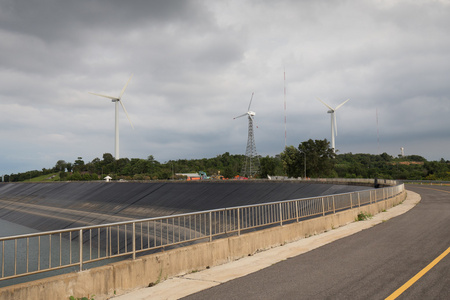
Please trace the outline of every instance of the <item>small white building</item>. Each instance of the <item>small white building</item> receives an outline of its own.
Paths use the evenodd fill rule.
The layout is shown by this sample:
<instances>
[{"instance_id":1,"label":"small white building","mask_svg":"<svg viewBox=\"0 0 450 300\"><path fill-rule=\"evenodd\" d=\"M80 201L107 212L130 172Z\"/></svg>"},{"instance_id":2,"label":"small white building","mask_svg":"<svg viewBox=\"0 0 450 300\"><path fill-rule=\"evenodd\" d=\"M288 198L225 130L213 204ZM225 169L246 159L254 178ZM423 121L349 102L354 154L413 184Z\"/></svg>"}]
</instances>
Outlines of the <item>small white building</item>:
<instances>
[{"instance_id":1,"label":"small white building","mask_svg":"<svg viewBox=\"0 0 450 300\"><path fill-rule=\"evenodd\" d=\"M113 177L107 176L105 178L104 176L104 180L107 182L110 182L112 178Z\"/></svg>"}]
</instances>

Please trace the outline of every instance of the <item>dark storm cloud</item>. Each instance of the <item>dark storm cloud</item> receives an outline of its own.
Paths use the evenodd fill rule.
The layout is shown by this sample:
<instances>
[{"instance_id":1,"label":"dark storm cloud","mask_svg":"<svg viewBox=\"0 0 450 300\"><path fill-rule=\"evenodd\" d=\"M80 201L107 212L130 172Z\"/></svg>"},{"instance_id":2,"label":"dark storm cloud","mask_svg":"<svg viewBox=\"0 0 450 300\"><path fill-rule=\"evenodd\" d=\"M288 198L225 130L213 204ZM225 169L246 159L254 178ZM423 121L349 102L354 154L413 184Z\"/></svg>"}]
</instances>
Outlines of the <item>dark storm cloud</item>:
<instances>
[{"instance_id":1,"label":"dark storm cloud","mask_svg":"<svg viewBox=\"0 0 450 300\"><path fill-rule=\"evenodd\" d=\"M2 1L0 25L5 30L16 33L35 36L43 40L55 41L59 40L72 39L76 42L83 40L84 34L88 34L90 30L99 30L121 32L130 30L143 23L164 24L173 23L181 23L202 24L198 21L207 18L201 5L196 5L191 1L174 1L170 0L164 1L109 1L105 0L97 1L73 1L65 2L52 0L36 1L12 1Z\"/></svg>"},{"instance_id":2,"label":"dark storm cloud","mask_svg":"<svg viewBox=\"0 0 450 300\"><path fill-rule=\"evenodd\" d=\"M210 25L208 15L202 5L195 5L190 1L134 1L130 3L123 1L71 1L67 2L55 1L3 1L0 5L0 24L3 49L2 65L9 68L41 72L53 68L54 72L59 67L61 71L70 72L70 68L64 68L68 64L82 63L85 55L90 55L85 49L97 46L101 49L99 55L103 54L108 55L108 51L114 55L114 49L123 47L127 42L126 37L132 36L135 31L144 30L150 26L152 31L161 32L172 26L188 28L199 30Z\"/></svg>"}]
</instances>

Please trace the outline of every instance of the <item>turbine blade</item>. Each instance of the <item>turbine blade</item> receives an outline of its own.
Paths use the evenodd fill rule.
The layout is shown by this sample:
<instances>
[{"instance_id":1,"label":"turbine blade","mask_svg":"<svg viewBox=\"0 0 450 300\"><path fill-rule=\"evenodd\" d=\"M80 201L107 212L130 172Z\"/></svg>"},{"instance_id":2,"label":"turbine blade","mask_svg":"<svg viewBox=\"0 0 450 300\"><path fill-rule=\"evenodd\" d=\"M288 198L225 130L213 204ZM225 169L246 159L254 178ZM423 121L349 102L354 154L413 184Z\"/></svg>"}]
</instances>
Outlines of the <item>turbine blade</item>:
<instances>
[{"instance_id":1,"label":"turbine blade","mask_svg":"<svg viewBox=\"0 0 450 300\"><path fill-rule=\"evenodd\" d=\"M113 100L120 100L116 97L105 95L95 93L89 92L91 94L107 98Z\"/></svg>"},{"instance_id":2,"label":"turbine blade","mask_svg":"<svg viewBox=\"0 0 450 300\"><path fill-rule=\"evenodd\" d=\"M253 99L254 92L252 92L251 99L248 107L248 111L250 111L250 107L252 102L252 97Z\"/></svg>"},{"instance_id":3,"label":"turbine blade","mask_svg":"<svg viewBox=\"0 0 450 300\"><path fill-rule=\"evenodd\" d=\"M245 114L243 114L233 118L234 119L235 119L248 115L246 112Z\"/></svg>"},{"instance_id":4,"label":"turbine blade","mask_svg":"<svg viewBox=\"0 0 450 300\"><path fill-rule=\"evenodd\" d=\"M123 88L119 96L119 98L120 100L125 91L129 83L133 76L133 73Z\"/></svg>"},{"instance_id":5,"label":"turbine blade","mask_svg":"<svg viewBox=\"0 0 450 300\"><path fill-rule=\"evenodd\" d=\"M339 109L341 107L347 102L351 99L348 99L346 100L335 108L335 110Z\"/></svg>"},{"instance_id":6,"label":"turbine blade","mask_svg":"<svg viewBox=\"0 0 450 300\"><path fill-rule=\"evenodd\" d=\"M334 109L326 103L320 99L321 98L315 97L327 107L331 110L334 111Z\"/></svg>"},{"instance_id":7,"label":"turbine blade","mask_svg":"<svg viewBox=\"0 0 450 300\"><path fill-rule=\"evenodd\" d=\"M120 102L123 109L126 115L126 116L128 119L133 129L134 129L134 127L131 121L131 119L130 119L128 114L122 101L120 99L119 102Z\"/></svg>"}]
</instances>

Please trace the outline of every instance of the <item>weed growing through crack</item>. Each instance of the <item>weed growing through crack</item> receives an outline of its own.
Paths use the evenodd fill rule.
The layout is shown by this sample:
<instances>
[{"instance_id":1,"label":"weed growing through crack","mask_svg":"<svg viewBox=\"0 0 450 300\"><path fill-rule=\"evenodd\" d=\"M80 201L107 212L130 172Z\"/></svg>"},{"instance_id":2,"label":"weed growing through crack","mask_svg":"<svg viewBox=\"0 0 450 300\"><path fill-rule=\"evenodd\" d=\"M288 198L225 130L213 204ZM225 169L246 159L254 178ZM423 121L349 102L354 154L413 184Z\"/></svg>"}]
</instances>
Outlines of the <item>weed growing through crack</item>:
<instances>
[{"instance_id":1,"label":"weed growing through crack","mask_svg":"<svg viewBox=\"0 0 450 300\"><path fill-rule=\"evenodd\" d=\"M362 212L360 212L357 216L356 221L362 221L367 220L373 217L372 216L372 215L368 213Z\"/></svg>"},{"instance_id":2,"label":"weed growing through crack","mask_svg":"<svg viewBox=\"0 0 450 300\"><path fill-rule=\"evenodd\" d=\"M74 296L70 296L69 299L72 300L94 300L95 295L90 296L88 295L87 297L75 298Z\"/></svg>"},{"instance_id":3,"label":"weed growing through crack","mask_svg":"<svg viewBox=\"0 0 450 300\"><path fill-rule=\"evenodd\" d=\"M160 272L158 278L156 282L150 282L148 286L148 287L152 287L156 285L161 282L162 273L162 269L161 267Z\"/></svg>"}]
</instances>

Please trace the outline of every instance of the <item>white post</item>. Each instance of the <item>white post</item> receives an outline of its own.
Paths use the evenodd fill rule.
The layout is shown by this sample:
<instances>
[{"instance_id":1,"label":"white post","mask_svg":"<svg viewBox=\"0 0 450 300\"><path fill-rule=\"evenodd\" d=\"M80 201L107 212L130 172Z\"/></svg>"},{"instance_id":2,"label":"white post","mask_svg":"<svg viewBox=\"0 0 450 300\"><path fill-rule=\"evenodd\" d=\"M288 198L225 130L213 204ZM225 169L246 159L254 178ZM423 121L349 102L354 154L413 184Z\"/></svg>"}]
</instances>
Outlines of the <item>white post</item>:
<instances>
[{"instance_id":1,"label":"white post","mask_svg":"<svg viewBox=\"0 0 450 300\"><path fill-rule=\"evenodd\" d=\"M322 204L323 216L325 216L324 200L324 197L320 198L322 199Z\"/></svg>"},{"instance_id":2,"label":"white post","mask_svg":"<svg viewBox=\"0 0 450 300\"><path fill-rule=\"evenodd\" d=\"M80 267L80 271L82 271L83 263L83 236L82 229L80 229L79 232L79 253ZM51 252L51 249L50 250Z\"/></svg>"},{"instance_id":3,"label":"white post","mask_svg":"<svg viewBox=\"0 0 450 300\"><path fill-rule=\"evenodd\" d=\"M212 212L209 212L209 240L211 243L212 239Z\"/></svg>"},{"instance_id":4,"label":"white post","mask_svg":"<svg viewBox=\"0 0 450 300\"><path fill-rule=\"evenodd\" d=\"M282 227L283 224L283 222L282 219L283 221L282 216L282 207L280 202L279 204L280 218L280 224Z\"/></svg>"},{"instance_id":5,"label":"white post","mask_svg":"<svg viewBox=\"0 0 450 300\"><path fill-rule=\"evenodd\" d=\"M238 236L240 236L240 210L238 207L237 211L238 225Z\"/></svg>"},{"instance_id":6,"label":"white post","mask_svg":"<svg viewBox=\"0 0 450 300\"><path fill-rule=\"evenodd\" d=\"M133 222L132 225L133 225L132 228L132 249L133 253L132 255L132 259L135 260L136 256L136 237L135 222Z\"/></svg>"},{"instance_id":7,"label":"white post","mask_svg":"<svg viewBox=\"0 0 450 300\"><path fill-rule=\"evenodd\" d=\"M336 213L335 210L335 198L336 197L332 196L333 202L333 213L335 214Z\"/></svg>"}]
</instances>

